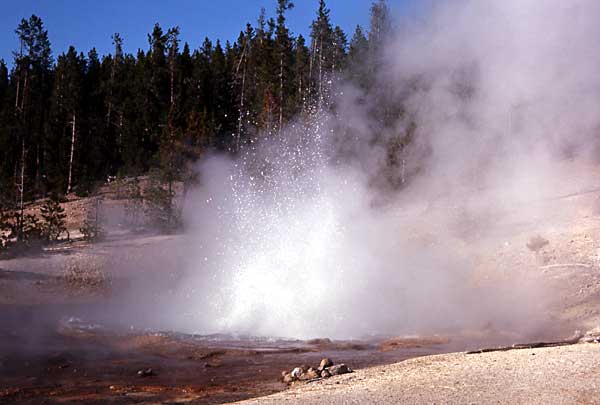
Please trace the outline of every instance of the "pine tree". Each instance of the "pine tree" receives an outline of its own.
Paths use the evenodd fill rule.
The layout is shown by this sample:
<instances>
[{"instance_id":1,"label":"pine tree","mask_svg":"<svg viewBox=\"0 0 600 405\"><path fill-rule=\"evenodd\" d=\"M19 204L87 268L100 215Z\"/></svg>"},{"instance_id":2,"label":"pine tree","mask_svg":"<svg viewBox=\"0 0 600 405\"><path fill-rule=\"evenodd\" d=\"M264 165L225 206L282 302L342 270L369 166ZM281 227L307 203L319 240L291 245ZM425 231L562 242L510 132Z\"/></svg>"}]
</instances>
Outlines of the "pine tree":
<instances>
[{"instance_id":1,"label":"pine tree","mask_svg":"<svg viewBox=\"0 0 600 405\"><path fill-rule=\"evenodd\" d=\"M381 51L386 42L390 39L392 32L392 28L389 9L386 0L377 0L372 4L370 12L371 12L369 38L369 45L372 59L372 62L376 62L381 56Z\"/></svg>"},{"instance_id":2,"label":"pine tree","mask_svg":"<svg viewBox=\"0 0 600 405\"><path fill-rule=\"evenodd\" d=\"M276 53L273 35L275 31L275 23L273 19L266 19L266 11L261 9L256 30L255 40L253 42L253 62L255 66L254 71L255 93L252 108L257 114L256 118L257 130L268 136L276 133L276 116L278 110L277 101L273 95L278 94L279 82L279 58Z\"/></svg>"},{"instance_id":3,"label":"pine tree","mask_svg":"<svg viewBox=\"0 0 600 405\"><path fill-rule=\"evenodd\" d=\"M8 70L4 59L0 59L0 109L4 108L4 103L8 96L9 82Z\"/></svg>"},{"instance_id":4,"label":"pine tree","mask_svg":"<svg viewBox=\"0 0 600 405\"><path fill-rule=\"evenodd\" d=\"M103 91L105 107L103 110L106 111L104 119L104 138L103 147L105 155L109 158L109 163L105 170L110 172L113 167L119 165L124 164L125 134L125 98L127 82L125 67L125 56L123 52L123 40L119 33L115 33L112 37L114 49L113 54L108 56L104 62L104 69L106 73L104 74Z\"/></svg>"},{"instance_id":5,"label":"pine tree","mask_svg":"<svg viewBox=\"0 0 600 405\"><path fill-rule=\"evenodd\" d=\"M49 242L53 242L58 241L63 234L66 234L68 239L68 234L65 220L67 216L64 210L61 206L56 195L54 195L48 199L40 209L42 218L41 228L44 239Z\"/></svg>"},{"instance_id":6,"label":"pine tree","mask_svg":"<svg viewBox=\"0 0 600 405\"><path fill-rule=\"evenodd\" d=\"M185 137L191 149L196 151L196 154L210 146L208 139L215 135L209 129L205 119L209 114L209 105L211 90L209 87L211 80L210 62L212 55L212 44L208 38L205 38L202 48L193 52L190 59L191 65L191 70L188 79L189 81L187 99Z\"/></svg>"},{"instance_id":7,"label":"pine tree","mask_svg":"<svg viewBox=\"0 0 600 405\"><path fill-rule=\"evenodd\" d=\"M141 221L144 202L141 185L138 177L135 177L129 181L126 186L127 200L125 210L128 226L132 229L138 229L142 225Z\"/></svg>"},{"instance_id":8,"label":"pine tree","mask_svg":"<svg viewBox=\"0 0 600 405\"><path fill-rule=\"evenodd\" d=\"M178 61L177 61L179 73L176 78L177 82L176 85L179 89L179 110L180 112L177 118L178 126L185 127L188 115L195 108L194 99L196 90L193 85L193 74L194 66L190 48L188 43L185 42L181 53L178 57Z\"/></svg>"},{"instance_id":9,"label":"pine tree","mask_svg":"<svg viewBox=\"0 0 600 405\"><path fill-rule=\"evenodd\" d=\"M212 42L206 37L200 49L194 52L192 56L192 75L191 80L193 91L190 103L192 110L188 112L188 118L186 128L187 135L193 147L198 150L204 150L215 147L217 135L217 126L215 116L215 101L213 97L214 74L212 64L214 48Z\"/></svg>"},{"instance_id":10,"label":"pine tree","mask_svg":"<svg viewBox=\"0 0 600 405\"><path fill-rule=\"evenodd\" d=\"M52 58L48 34L41 19L33 14L28 20L22 19L16 30L20 45L18 51L14 52L15 60L14 76L16 81L15 87L14 106L15 124L11 136L14 141L10 152L14 169L14 182L17 186L16 191L17 201L19 208L18 238L23 240L25 227L24 204L27 198L34 194L29 191L40 191L44 164L44 132L48 101L51 90L51 76Z\"/></svg>"},{"instance_id":11,"label":"pine tree","mask_svg":"<svg viewBox=\"0 0 600 405\"><path fill-rule=\"evenodd\" d=\"M195 84L198 89L196 104L204 106L208 111L212 112L214 108L213 91L214 74L213 69L213 59L214 47L210 39L205 38L201 48L194 58L194 80Z\"/></svg>"},{"instance_id":12,"label":"pine tree","mask_svg":"<svg viewBox=\"0 0 600 405\"><path fill-rule=\"evenodd\" d=\"M49 186L52 191L59 193L71 193L73 182L74 159L76 150L78 117L82 107L83 77L86 65L85 56L76 52L75 48L71 46L66 54L60 55L56 67L54 89L51 99L50 124L47 128L45 149L49 158L48 165L48 173L51 180Z\"/></svg>"},{"instance_id":13,"label":"pine tree","mask_svg":"<svg viewBox=\"0 0 600 405\"><path fill-rule=\"evenodd\" d=\"M142 50L138 50L137 56L125 55L121 77L117 82L118 89L122 92L120 97L122 113L119 117L118 126L122 134L113 139L112 146L109 150L118 153L110 155L115 157L109 171L110 175L122 174L137 175L147 171L153 161L149 158L155 152L148 149L149 145L150 131L147 125L152 122L145 109L152 104L148 95L147 71L148 67L148 58ZM122 141L119 143L119 136Z\"/></svg>"},{"instance_id":14,"label":"pine tree","mask_svg":"<svg viewBox=\"0 0 600 405\"><path fill-rule=\"evenodd\" d=\"M217 122L216 134L218 137L216 140L216 146L221 149L227 151L232 151L235 140L235 135L237 127L237 117L235 103L235 99L232 95L232 83L234 82L231 75L232 71L228 65L225 53L221 45L220 41L217 41L213 51L211 60L212 64L211 70L213 82L212 91L213 107L212 111Z\"/></svg>"},{"instance_id":15,"label":"pine tree","mask_svg":"<svg viewBox=\"0 0 600 405\"><path fill-rule=\"evenodd\" d=\"M336 26L333 33L332 56L332 72L338 75L345 69L346 65L348 43L346 34L343 31L340 26Z\"/></svg>"},{"instance_id":16,"label":"pine tree","mask_svg":"<svg viewBox=\"0 0 600 405\"><path fill-rule=\"evenodd\" d=\"M369 56L367 59L367 76L371 84L369 91L373 94L376 104L372 109L376 119L383 127L389 127L395 125L398 116L402 116L402 101L394 99L394 95L391 88L385 85L380 85L376 87L372 84L376 82L375 78L379 75L380 70L383 69L383 49L385 44L390 38L392 32L389 9L385 0L377 0L372 4L371 11L371 22L368 41L369 45Z\"/></svg>"},{"instance_id":17,"label":"pine tree","mask_svg":"<svg viewBox=\"0 0 600 405\"><path fill-rule=\"evenodd\" d=\"M154 27L152 34L148 35L148 39L150 47L148 54L146 56L142 71L143 75L142 84L144 87L144 99L143 108L141 116L144 129L142 145L147 154L155 158L148 163L155 166L158 164L159 159L157 159L164 126L167 125L170 97L170 78L166 52L169 38L167 32L166 35L158 23ZM150 166L146 165L143 169L148 170Z\"/></svg>"},{"instance_id":18,"label":"pine tree","mask_svg":"<svg viewBox=\"0 0 600 405\"><path fill-rule=\"evenodd\" d=\"M406 157L404 153L406 146L410 143L415 130L414 123L409 121L405 122L404 131L390 130L397 127L398 119L406 119L403 107L403 101L390 87L377 82L376 78L384 67L383 51L392 34L392 28L389 9L386 0L377 0L372 3L371 10L370 26L368 38L368 55L366 59L366 76L368 80L365 86L371 97L374 101L370 113L373 119L378 124L373 128L375 135L375 140L386 152L385 160L386 164L383 168L379 178L380 183L385 186L397 189L405 183L405 177Z\"/></svg>"},{"instance_id":19,"label":"pine tree","mask_svg":"<svg viewBox=\"0 0 600 405\"><path fill-rule=\"evenodd\" d=\"M279 81L278 92L278 104L279 108L278 115L278 130L280 134L283 128L284 121L290 117L293 106L286 98L287 95L293 93L293 88L294 78L292 77L293 71L293 45L288 28L287 29L285 15L286 11L293 9L295 4L288 0L278 0L277 15L277 21L275 43L275 50L278 58L279 72L278 77Z\"/></svg>"},{"instance_id":20,"label":"pine tree","mask_svg":"<svg viewBox=\"0 0 600 405\"><path fill-rule=\"evenodd\" d=\"M160 171L152 170L149 176L149 186L145 189L143 197L145 202L145 215L149 226L162 232L169 233L176 231L181 227L181 216L178 208L175 202L175 194L174 190L166 188Z\"/></svg>"},{"instance_id":21,"label":"pine tree","mask_svg":"<svg viewBox=\"0 0 600 405\"><path fill-rule=\"evenodd\" d=\"M11 158L10 153L13 148L13 141L10 136L12 123L11 122L14 115L10 113L11 108L10 99L10 84L8 70L4 60L0 59L0 194L5 198L11 198L13 193L12 187L7 187L11 182L10 172L11 164Z\"/></svg>"},{"instance_id":22,"label":"pine tree","mask_svg":"<svg viewBox=\"0 0 600 405\"><path fill-rule=\"evenodd\" d=\"M109 77L106 101L107 105L106 122L106 127L109 128L113 123L113 115L116 105L118 109L119 99L117 89L119 81L119 75L121 71L123 62L123 41L119 33L115 33L112 37L114 48L114 54L109 58L110 68L110 77Z\"/></svg>"},{"instance_id":23,"label":"pine tree","mask_svg":"<svg viewBox=\"0 0 600 405\"><path fill-rule=\"evenodd\" d=\"M83 80L79 126L79 153L76 154L75 165L78 169L75 173L76 193L81 196L86 196L93 192L97 181L106 177L104 160L108 157L104 155L104 137L105 133L104 120L104 95L100 84L102 80L102 67L96 49L92 48L88 54Z\"/></svg>"},{"instance_id":24,"label":"pine tree","mask_svg":"<svg viewBox=\"0 0 600 405\"><path fill-rule=\"evenodd\" d=\"M101 201L98 197L93 200L93 205L88 208L86 212L86 217L81 228L79 229L83 236L84 240L91 241L96 241L102 238L104 233L101 223Z\"/></svg>"},{"instance_id":25,"label":"pine tree","mask_svg":"<svg viewBox=\"0 0 600 405\"><path fill-rule=\"evenodd\" d=\"M350 80L365 90L370 86L371 79L367 77L368 71L364 61L368 58L369 44L361 26L357 25L353 36L350 42L348 58L348 62L347 75Z\"/></svg>"},{"instance_id":26,"label":"pine tree","mask_svg":"<svg viewBox=\"0 0 600 405\"><path fill-rule=\"evenodd\" d=\"M183 169L181 139L182 130L179 124L178 119L180 115L182 90L179 65L179 27L168 29L166 36L166 44L167 60L169 79L169 96L167 121L163 133L160 145L160 161L161 177L167 184L169 194L173 194L173 183L181 179Z\"/></svg>"},{"instance_id":27,"label":"pine tree","mask_svg":"<svg viewBox=\"0 0 600 405\"><path fill-rule=\"evenodd\" d=\"M328 82L330 79L334 64L333 55L334 34L330 19L330 11L327 7L324 0L319 0L319 7L317 13L317 18L313 22L311 26L311 48L310 73L313 91L318 101L318 106L322 105L326 95Z\"/></svg>"},{"instance_id":28,"label":"pine tree","mask_svg":"<svg viewBox=\"0 0 600 405\"><path fill-rule=\"evenodd\" d=\"M238 55L234 73L234 77L237 97L238 101L238 117L235 147L235 152L239 152L242 144L246 142L249 135L250 119L250 112L248 100L251 96L250 80L252 73L251 55L253 46L254 34L254 30L251 24L247 24L245 32L241 32L239 36L236 44Z\"/></svg>"},{"instance_id":29,"label":"pine tree","mask_svg":"<svg viewBox=\"0 0 600 405\"><path fill-rule=\"evenodd\" d=\"M295 94L295 107L296 105L295 114L301 111L306 107L305 104L307 100L310 82L309 68L310 62L310 54L303 36L299 35L296 41L294 52L295 56L295 90L293 94Z\"/></svg>"},{"instance_id":30,"label":"pine tree","mask_svg":"<svg viewBox=\"0 0 600 405\"><path fill-rule=\"evenodd\" d=\"M10 236L11 225L10 221L11 217L11 212L6 202L0 199L0 251L8 247L10 240Z\"/></svg>"}]
</instances>

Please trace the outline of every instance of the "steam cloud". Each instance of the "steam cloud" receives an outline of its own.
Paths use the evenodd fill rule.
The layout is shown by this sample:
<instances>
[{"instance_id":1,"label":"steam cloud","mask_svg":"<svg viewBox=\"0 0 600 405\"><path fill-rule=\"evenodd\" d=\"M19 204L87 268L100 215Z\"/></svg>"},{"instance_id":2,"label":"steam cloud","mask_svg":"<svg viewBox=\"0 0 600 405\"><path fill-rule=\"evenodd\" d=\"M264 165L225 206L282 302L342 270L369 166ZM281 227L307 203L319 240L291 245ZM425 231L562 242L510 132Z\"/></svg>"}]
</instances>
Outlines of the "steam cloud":
<instances>
[{"instance_id":1,"label":"steam cloud","mask_svg":"<svg viewBox=\"0 0 600 405\"><path fill-rule=\"evenodd\" d=\"M559 1L515 0L487 2L465 0L438 3L421 23L403 27L387 47L379 83L403 101L406 111L397 121L395 131L404 131L411 119L418 125L413 144L400 156L412 178L399 193L384 192L372 185L385 160L383 151L372 145L375 123L368 120L369 97L347 83L340 87L335 118L322 115L308 123L298 122L276 139L253 144L238 160L212 155L199 166L203 184L187 198L185 217L190 232L187 273L180 291L183 315L177 321L180 328L204 332L237 332L258 335L305 337L357 337L372 333L410 333L493 325L500 328L534 327L547 292L514 278L490 288L478 288L473 279L477 265L471 253L499 244L514 231L513 224L535 217L550 220L551 213L530 210L531 203L560 193L566 186L575 189L581 184L565 179L559 163L565 159L590 159L596 154L600 112L600 54L595 43L600 36L600 3L589 0ZM585 175L576 177L584 185Z\"/></svg>"}]
</instances>

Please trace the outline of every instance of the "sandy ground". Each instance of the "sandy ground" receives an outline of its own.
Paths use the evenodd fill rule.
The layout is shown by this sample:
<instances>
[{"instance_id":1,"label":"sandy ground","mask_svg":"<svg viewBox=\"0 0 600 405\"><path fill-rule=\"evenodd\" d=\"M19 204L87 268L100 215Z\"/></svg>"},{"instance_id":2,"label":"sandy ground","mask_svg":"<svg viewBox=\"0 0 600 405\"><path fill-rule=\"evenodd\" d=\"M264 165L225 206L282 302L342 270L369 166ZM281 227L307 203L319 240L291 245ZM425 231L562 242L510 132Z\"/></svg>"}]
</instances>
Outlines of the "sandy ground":
<instances>
[{"instance_id":1,"label":"sandy ground","mask_svg":"<svg viewBox=\"0 0 600 405\"><path fill-rule=\"evenodd\" d=\"M490 404L494 403L519 404L600 404L600 344L578 344L569 346L476 354L457 353L411 359L395 364L360 370L354 373L308 384L304 386L257 400L251 400L242 403L276 404L280 403L301 404L324 403L357 404L405 403L410 404Z\"/></svg>"}]
</instances>

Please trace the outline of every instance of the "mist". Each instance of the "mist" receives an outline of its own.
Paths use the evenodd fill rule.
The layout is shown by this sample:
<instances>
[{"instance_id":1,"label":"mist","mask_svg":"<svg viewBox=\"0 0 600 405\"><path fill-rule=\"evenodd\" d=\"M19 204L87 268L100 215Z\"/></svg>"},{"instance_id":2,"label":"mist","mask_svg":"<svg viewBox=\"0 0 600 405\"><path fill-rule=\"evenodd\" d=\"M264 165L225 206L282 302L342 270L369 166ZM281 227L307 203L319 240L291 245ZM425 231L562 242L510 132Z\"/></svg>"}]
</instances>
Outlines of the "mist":
<instances>
[{"instance_id":1,"label":"mist","mask_svg":"<svg viewBox=\"0 0 600 405\"><path fill-rule=\"evenodd\" d=\"M172 328L200 333L238 333L264 336L353 338L379 334L422 333L490 328L534 333L545 325L544 312L552 292L532 283L516 269L482 265L478 257L505 245L529 220L551 224L558 216L539 201L575 191L589 183L584 173L565 175L565 162L594 160L598 146L600 75L600 55L595 51L600 5L592 1L516 1L490 2L465 1L437 2L420 23L401 24L386 46L376 83L404 106L395 123L381 132L368 114L378 94L366 94L348 81L336 80L332 111L322 111L308 118L298 119L281 133L247 145L237 157L212 154L197 165L201 183L185 197L184 220L187 231L182 263L185 273L166 311ZM386 151L378 140L404 131L413 122L416 129L410 144L396 155L399 166L389 168ZM381 176L393 169L402 181L396 188L381 186ZM481 275L497 280L481 284Z\"/></svg>"}]
</instances>

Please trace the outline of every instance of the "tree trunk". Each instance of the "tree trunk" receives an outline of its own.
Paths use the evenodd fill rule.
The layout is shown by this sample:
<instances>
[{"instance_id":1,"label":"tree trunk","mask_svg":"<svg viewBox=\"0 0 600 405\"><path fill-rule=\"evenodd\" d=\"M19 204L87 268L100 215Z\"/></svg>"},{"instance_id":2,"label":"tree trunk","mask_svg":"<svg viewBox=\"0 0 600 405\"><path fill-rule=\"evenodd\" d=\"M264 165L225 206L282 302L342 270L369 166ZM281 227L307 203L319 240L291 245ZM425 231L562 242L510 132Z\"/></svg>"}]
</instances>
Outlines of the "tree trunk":
<instances>
[{"instance_id":1,"label":"tree trunk","mask_svg":"<svg viewBox=\"0 0 600 405\"><path fill-rule=\"evenodd\" d=\"M283 124L283 109L284 99L283 82L284 84L283 77L283 51L280 55L280 87L279 108L279 135L281 135Z\"/></svg>"},{"instance_id":2,"label":"tree trunk","mask_svg":"<svg viewBox=\"0 0 600 405\"><path fill-rule=\"evenodd\" d=\"M72 185L72 178L73 166L74 154L76 138L76 115L73 111L72 126L72 130L71 143L69 163L68 173L67 192L68 195L71 191Z\"/></svg>"},{"instance_id":3,"label":"tree trunk","mask_svg":"<svg viewBox=\"0 0 600 405\"><path fill-rule=\"evenodd\" d=\"M40 145L39 140L36 144L36 157L35 178L35 192L36 196L40 192L41 188L41 180L42 176L41 169L40 148Z\"/></svg>"},{"instance_id":4,"label":"tree trunk","mask_svg":"<svg viewBox=\"0 0 600 405\"><path fill-rule=\"evenodd\" d=\"M110 126L110 118L112 114L112 103L113 102L109 101L108 106L108 108L106 116L106 128L108 129Z\"/></svg>"},{"instance_id":5,"label":"tree trunk","mask_svg":"<svg viewBox=\"0 0 600 405\"><path fill-rule=\"evenodd\" d=\"M309 63L309 83L314 79L313 76L313 66L316 50L316 41L313 41L312 46Z\"/></svg>"},{"instance_id":6,"label":"tree trunk","mask_svg":"<svg viewBox=\"0 0 600 405\"><path fill-rule=\"evenodd\" d=\"M123 123L123 117L124 115L122 111L120 112L119 113L119 122L118 126L119 130L118 135L118 151L119 155L122 155L122 143Z\"/></svg>"},{"instance_id":7,"label":"tree trunk","mask_svg":"<svg viewBox=\"0 0 600 405\"><path fill-rule=\"evenodd\" d=\"M406 162L405 158L402 158L402 162L401 179L401 184L405 184L406 178L405 179L406 169Z\"/></svg>"},{"instance_id":8,"label":"tree trunk","mask_svg":"<svg viewBox=\"0 0 600 405\"><path fill-rule=\"evenodd\" d=\"M19 112L19 103L20 89L23 67L22 69L23 48L24 43L22 38L20 41L20 49L18 63L17 61L18 76L16 92L15 103L15 110Z\"/></svg>"},{"instance_id":9,"label":"tree trunk","mask_svg":"<svg viewBox=\"0 0 600 405\"><path fill-rule=\"evenodd\" d=\"M21 104L20 109L21 113L24 113L25 105L25 100L27 92L28 78L28 71L26 71L22 95L21 98Z\"/></svg>"},{"instance_id":10,"label":"tree trunk","mask_svg":"<svg viewBox=\"0 0 600 405\"><path fill-rule=\"evenodd\" d=\"M322 72L322 62L323 58L322 51L322 37L320 37L319 54L319 82L318 86L319 90L319 95L318 106L319 110L321 109L322 99L323 98L322 91L322 79L323 81Z\"/></svg>"},{"instance_id":11,"label":"tree trunk","mask_svg":"<svg viewBox=\"0 0 600 405\"><path fill-rule=\"evenodd\" d=\"M300 72L300 74L298 86L298 100L302 102L302 103L304 107L304 101L302 95L302 84L303 86L302 79L302 72Z\"/></svg>"},{"instance_id":12,"label":"tree trunk","mask_svg":"<svg viewBox=\"0 0 600 405\"><path fill-rule=\"evenodd\" d=\"M175 67L174 65L175 63L173 59L170 64L170 105L173 106L174 104L174 73Z\"/></svg>"},{"instance_id":13,"label":"tree trunk","mask_svg":"<svg viewBox=\"0 0 600 405\"><path fill-rule=\"evenodd\" d=\"M240 109L238 126L238 130L236 142L236 152L239 152L241 145L241 135L243 124L244 115L245 91L246 66L244 62L242 78L242 84L240 102Z\"/></svg>"},{"instance_id":14,"label":"tree trunk","mask_svg":"<svg viewBox=\"0 0 600 405\"><path fill-rule=\"evenodd\" d=\"M110 126L112 112L113 90L114 82L116 71L117 59L117 55L115 51L115 55L113 59L113 63L111 69L109 92L108 98L109 98L107 115L106 116L106 128L108 129Z\"/></svg>"},{"instance_id":15,"label":"tree trunk","mask_svg":"<svg viewBox=\"0 0 600 405\"><path fill-rule=\"evenodd\" d=\"M25 167L25 158L26 152L25 143L25 139L23 136L22 141L21 166L20 169L20 182L18 186L19 192L19 205L20 209L19 220L18 229L19 227L18 236L18 240L21 241L24 239L24 189Z\"/></svg>"},{"instance_id":16,"label":"tree trunk","mask_svg":"<svg viewBox=\"0 0 600 405\"><path fill-rule=\"evenodd\" d=\"M21 81L20 76L17 81L16 93L15 102L15 110L19 111L19 101L20 87Z\"/></svg>"},{"instance_id":17,"label":"tree trunk","mask_svg":"<svg viewBox=\"0 0 600 405\"><path fill-rule=\"evenodd\" d=\"M168 164L168 195L167 223L170 228L172 221L172 202L173 196L172 191L175 172L175 161L174 163L175 155L175 121L174 123L175 115L175 97L174 90L175 68L175 52L172 50L173 55L171 56L170 67L170 108L168 117L169 139Z\"/></svg>"}]
</instances>

